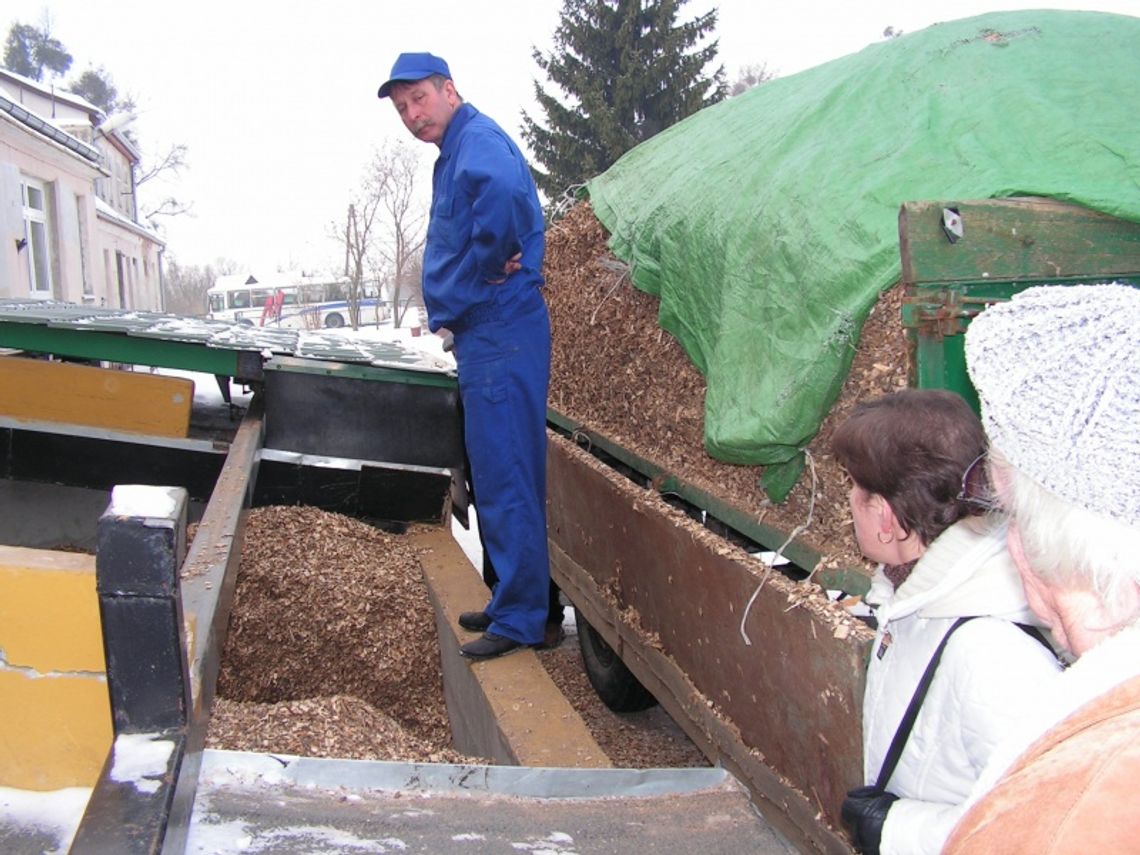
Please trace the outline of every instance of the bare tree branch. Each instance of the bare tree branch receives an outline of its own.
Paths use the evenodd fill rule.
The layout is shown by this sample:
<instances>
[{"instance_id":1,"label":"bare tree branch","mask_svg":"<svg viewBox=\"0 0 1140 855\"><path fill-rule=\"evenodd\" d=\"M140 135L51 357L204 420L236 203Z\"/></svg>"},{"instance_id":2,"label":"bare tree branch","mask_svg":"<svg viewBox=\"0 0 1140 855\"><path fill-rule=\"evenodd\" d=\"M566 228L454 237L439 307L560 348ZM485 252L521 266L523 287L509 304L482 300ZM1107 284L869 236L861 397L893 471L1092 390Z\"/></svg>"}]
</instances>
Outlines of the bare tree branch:
<instances>
[{"instance_id":1,"label":"bare tree branch","mask_svg":"<svg viewBox=\"0 0 1140 855\"><path fill-rule=\"evenodd\" d=\"M192 204L185 204L172 197L167 197L156 206L146 209L142 214L142 219L148 221L152 220L153 218L175 216L186 214L192 211Z\"/></svg>"},{"instance_id":2,"label":"bare tree branch","mask_svg":"<svg viewBox=\"0 0 1140 855\"><path fill-rule=\"evenodd\" d=\"M398 327L409 304L419 298L420 259L424 245L426 217L417 200L417 182L421 165L418 153L405 143L387 143L374 152L372 160L366 168L360 191L351 199L345 220L333 224L333 233L346 249L345 272L357 300L364 292L366 271L377 285L378 294L384 293L382 285L388 283L393 317Z\"/></svg>"},{"instance_id":3,"label":"bare tree branch","mask_svg":"<svg viewBox=\"0 0 1140 855\"><path fill-rule=\"evenodd\" d=\"M187 165L186 158L188 147L184 144L174 144L159 159L144 169L136 177L136 185L141 185L167 171L177 174Z\"/></svg>"}]
</instances>

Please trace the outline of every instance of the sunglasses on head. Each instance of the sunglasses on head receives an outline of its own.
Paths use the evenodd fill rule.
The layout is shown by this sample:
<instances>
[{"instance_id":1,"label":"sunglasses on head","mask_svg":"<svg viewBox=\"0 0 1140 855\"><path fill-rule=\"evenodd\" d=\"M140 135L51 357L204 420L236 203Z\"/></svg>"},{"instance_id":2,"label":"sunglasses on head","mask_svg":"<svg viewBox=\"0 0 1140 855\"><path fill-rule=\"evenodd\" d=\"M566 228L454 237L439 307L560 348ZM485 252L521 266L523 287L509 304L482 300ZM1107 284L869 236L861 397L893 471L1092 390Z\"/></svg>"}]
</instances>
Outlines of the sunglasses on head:
<instances>
[{"instance_id":1,"label":"sunglasses on head","mask_svg":"<svg viewBox=\"0 0 1140 855\"><path fill-rule=\"evenodd\" d=\"M977 510L988 512L1000 510L1000 506L992 490L989 481L986 464L986 454L984 453L974 459L967 467L962 477L960 490L956 497L957 501Z\"/></svg>"}]
</instances>

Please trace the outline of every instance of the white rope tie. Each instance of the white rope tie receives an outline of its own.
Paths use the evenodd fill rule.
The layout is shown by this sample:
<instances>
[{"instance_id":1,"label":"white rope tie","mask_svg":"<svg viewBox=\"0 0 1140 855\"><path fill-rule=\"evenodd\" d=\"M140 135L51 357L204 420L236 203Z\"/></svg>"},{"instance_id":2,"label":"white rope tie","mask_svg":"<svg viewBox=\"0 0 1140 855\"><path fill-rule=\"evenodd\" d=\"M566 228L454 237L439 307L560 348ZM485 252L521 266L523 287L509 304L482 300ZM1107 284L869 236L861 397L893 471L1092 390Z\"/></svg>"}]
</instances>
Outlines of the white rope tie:
<instances>
[{"instance_id":1,"label":"white rope tie","mask_svg":"<svg viewBox=\"0 0 1140 855\"><path fill-rule=\"evenodd\" d=\"M811 525L813 516L817 490L817 476L812 454L805 447L803 451L811 473L811 489L808 512L805 522L795 528L774 554L754 593L749 600L743 613L739 628L740 634L746 645L751 646L751 641L745 630L745 623L756 600L773 569L777 561L783 558L782 552L791 542ZM814 567L808 577L808 581L814 573Z\"/></svg>"}]
</instances>

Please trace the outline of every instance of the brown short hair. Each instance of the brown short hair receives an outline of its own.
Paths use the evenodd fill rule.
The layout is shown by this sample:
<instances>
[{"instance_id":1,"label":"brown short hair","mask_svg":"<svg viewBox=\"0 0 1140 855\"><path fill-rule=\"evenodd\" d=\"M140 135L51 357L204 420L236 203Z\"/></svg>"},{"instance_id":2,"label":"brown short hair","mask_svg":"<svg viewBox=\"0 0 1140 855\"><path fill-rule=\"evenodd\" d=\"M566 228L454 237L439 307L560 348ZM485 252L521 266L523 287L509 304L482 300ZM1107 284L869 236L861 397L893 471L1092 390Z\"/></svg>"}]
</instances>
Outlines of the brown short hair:
<instances>
[{"instance_id":1,"label":"brown short hair","mask_svg":"<svg viewBox=\"0 0 1140 855\"><path fill-rule=\"evenodd\" d=\"M949 391L909 389L860 403L834 433L830 447L838 461L861 488L886 498L904 531L916 533L924 544L929 544L954 522L975 511L958 499L964 473L971 463L985 451L986 441L981 422L963 398Z\"/></svg>"}]
</instances>

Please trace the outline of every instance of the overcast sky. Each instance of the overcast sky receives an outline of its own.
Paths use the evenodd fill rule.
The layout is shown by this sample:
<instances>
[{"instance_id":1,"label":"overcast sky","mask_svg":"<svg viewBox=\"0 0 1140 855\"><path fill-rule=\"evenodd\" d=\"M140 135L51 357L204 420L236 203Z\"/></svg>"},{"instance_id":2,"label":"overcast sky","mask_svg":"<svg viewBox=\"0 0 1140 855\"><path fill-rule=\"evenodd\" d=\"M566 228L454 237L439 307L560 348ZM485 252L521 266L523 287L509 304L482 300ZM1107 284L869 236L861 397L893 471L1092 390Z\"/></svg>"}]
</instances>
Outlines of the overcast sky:
<instances>
[{"instance_id":1,"label":"overcast sky","mask_svg":"<svg viewBox=\"0 0 1140 855\"><path fill-rule=\"evenodd\" d=\"M447 59L461 94L518 139L522 110L542 119L533 102L533 83L540 73L532 58L532 47L547 51L563 4L558 0L419 0L413 3L378 0L326 0L322 3L280 4L211 0L175 3L160 0L6 0L4 36L13 22L41 25L47 12L53 33L75 57L69 80L89 66L104 66L122 95L132 95L141 110L133 128L146 158L179 143L187 145L189 169L173 184L157 189L193 205L193 215L164 220L168 252L184 264L205 264L224 257L256 271L297 268L332 270L343 255L329 236L332 222L341 218L375 147L386 139L409 139L390 104L375 97L398 52L428 50ZM687 19L717 6L720 58L732 81L742 66L761 64L785 76L859 50L882 37L885 27L911 32L937 22L1001 9L1048 8L1091 9L1140 16L1140 0L792 0L691 0L682 12ZM428 164L435 149L414 141Z\"/></svg>"}]
</instances>

